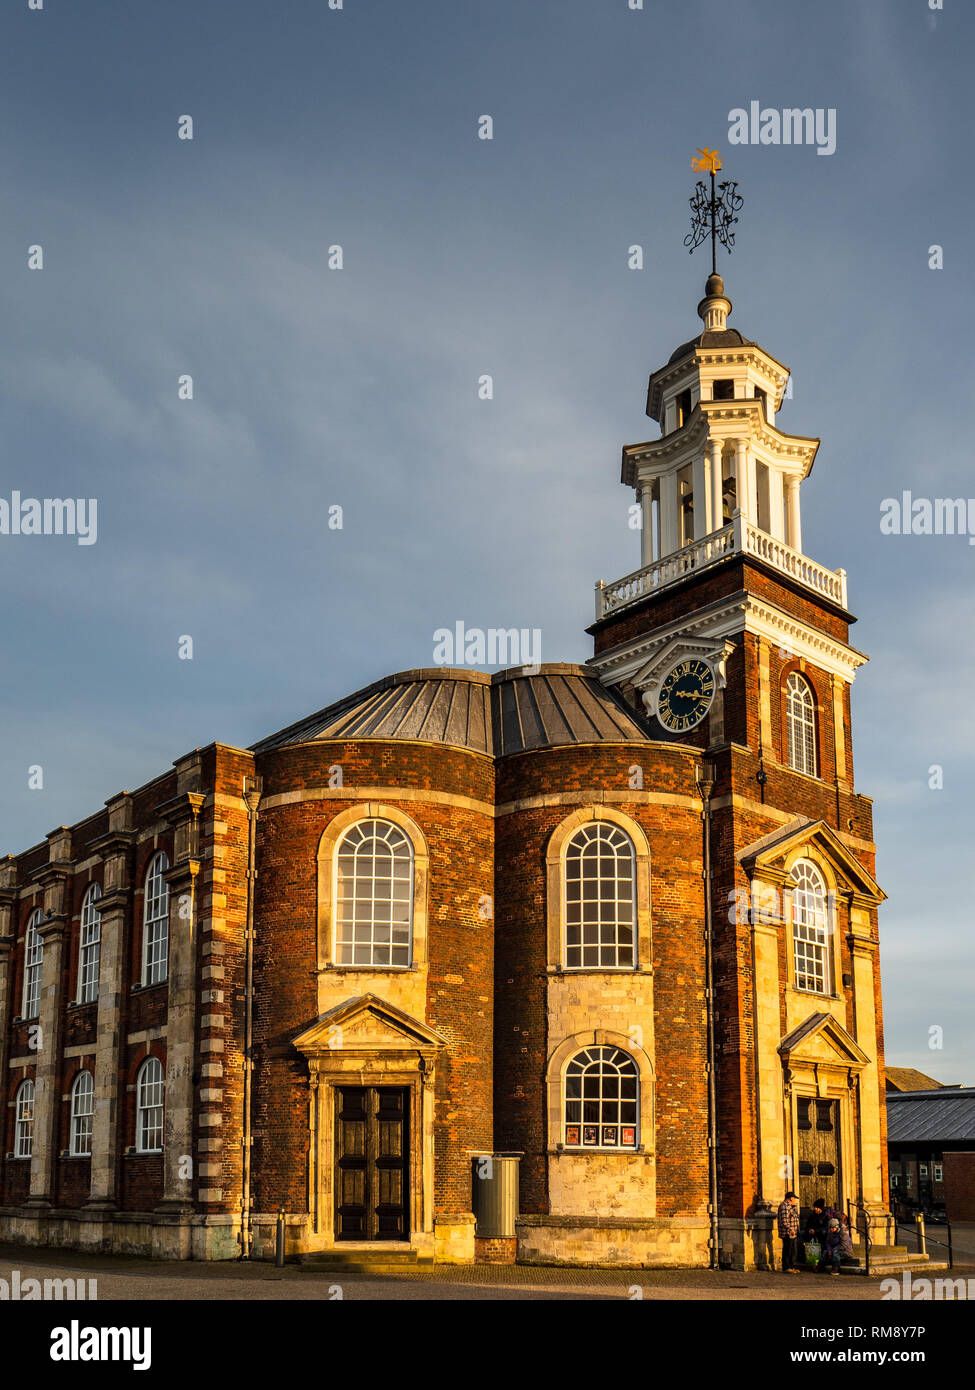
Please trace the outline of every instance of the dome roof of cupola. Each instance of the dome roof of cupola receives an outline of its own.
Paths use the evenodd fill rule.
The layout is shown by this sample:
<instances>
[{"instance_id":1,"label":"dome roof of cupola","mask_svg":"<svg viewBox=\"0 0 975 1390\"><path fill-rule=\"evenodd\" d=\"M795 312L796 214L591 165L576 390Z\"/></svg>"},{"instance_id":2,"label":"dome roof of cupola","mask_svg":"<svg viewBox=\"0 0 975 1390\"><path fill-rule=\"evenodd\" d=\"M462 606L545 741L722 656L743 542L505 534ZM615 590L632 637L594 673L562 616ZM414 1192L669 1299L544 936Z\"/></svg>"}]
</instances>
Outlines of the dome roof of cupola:
<instances>
[{"instance_id":1,"label":"dome roof of cupola","mask_svg":"<svg viewBox=\"0 0 975 1390\"><path fill-rule=\"evenodd\" d=\"M704 330L695 337L679 346L668 359L668 367L697 349L714 349L739 346L758 346L755 342L746 338L736 328L726 328L722 330Z\"/></svg>"}]
</instances>

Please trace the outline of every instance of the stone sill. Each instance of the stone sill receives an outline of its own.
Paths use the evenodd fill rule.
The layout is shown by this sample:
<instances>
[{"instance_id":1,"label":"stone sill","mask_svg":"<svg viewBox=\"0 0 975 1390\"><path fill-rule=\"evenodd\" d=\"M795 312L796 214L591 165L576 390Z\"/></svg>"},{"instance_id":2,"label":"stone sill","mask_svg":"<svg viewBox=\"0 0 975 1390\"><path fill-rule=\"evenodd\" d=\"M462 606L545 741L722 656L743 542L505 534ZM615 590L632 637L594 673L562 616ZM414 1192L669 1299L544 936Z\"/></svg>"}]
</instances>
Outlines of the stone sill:
<instances>
[{"instance_id":1,"label":"stone sill","mask_svg":"<svg viewBox=\"0 0 975 1390\"><path fill-rule=\"evenodd\" d=\"M550 976L565 977L573 977L578 976L589 977L597 975L653 977L653 967L610 967L592 966L568 967L548 965L545 972Z\"/></svg>"},{"instance_id":2,"label":"stone sill","mask_svg":"<svg viewBox=\"0 0 975 1390\"><path fill-rule=\"evenodd\" d=\"M622 1148L587 1146L559 1146L550 1147L547 1151L550 1156L609 1156L624 1157L641 1156L647 1158L654 1158L654 1151L642 1146Z\"/></svg>"},{"instance_id":3,"label":"stone sill","mask_svg":"<svg viewBox=\"0 0 975 1390\"><path fill-rule=\"evenodd\" d=\"M669 1230L675 1228L688 1228L693 1229L709 1227L709 1217L705 1214L698 1216L646 1218L632 1217L574 1216L555 1216L543 1214L524 1214L515 1219L516 1230L537 1227L565 1228L582 1230L605 1229L613 1230L621 1229Z\"/></svg>"}]
</instances>

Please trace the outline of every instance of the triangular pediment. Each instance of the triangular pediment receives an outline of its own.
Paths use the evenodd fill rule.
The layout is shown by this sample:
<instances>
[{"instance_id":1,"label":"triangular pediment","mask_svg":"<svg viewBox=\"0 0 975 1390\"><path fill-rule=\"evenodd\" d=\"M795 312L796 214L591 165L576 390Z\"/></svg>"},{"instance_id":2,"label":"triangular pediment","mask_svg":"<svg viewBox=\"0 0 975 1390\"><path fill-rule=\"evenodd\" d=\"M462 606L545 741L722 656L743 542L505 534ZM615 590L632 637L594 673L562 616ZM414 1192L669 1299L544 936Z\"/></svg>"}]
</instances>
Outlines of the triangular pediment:
<instances>
[{"instance_id":1,"label":"triangular pediment","mask_svg":"<svg viewBox=\"0 0 975 1390\"><path fill-rule=\"evenodd\" d=\"M821 1012L810 1016L782 1040L778 1050L787 1066L802 1062L859 1069L868 1063L869 1059L853 1038L832 1014Z\"/></svg>"},{"instance_id":2,"label":"triangular pediment","mask_svg":"<svg viewBox=\"0 0 975 1390\"><path fill-rule=\"evenodd\" d=\"M752 878L766 876L773 881L784 873L787 860L794 851L814 846L832 868L840 884L854 894L861 902L876 905L885 899L886 895L875 879L840 839L835 830L824 821L797 820L746 846L738 852L737 858Z\"/></svg>"},{"instance_id":3,"label":"triangular pediment","mask_svg":"<svg viewBox=\"0 0 975 1390\"><path fill-rule=\"evenodd\" d=\"M369 994L353 998L325 1013L293 1039L293 1046L306 1057L347 1050L378 1053L407 1051L426 1053L446 1047L446 1039L435 1030L378 996Z\"/></svg>"}]
</instances>

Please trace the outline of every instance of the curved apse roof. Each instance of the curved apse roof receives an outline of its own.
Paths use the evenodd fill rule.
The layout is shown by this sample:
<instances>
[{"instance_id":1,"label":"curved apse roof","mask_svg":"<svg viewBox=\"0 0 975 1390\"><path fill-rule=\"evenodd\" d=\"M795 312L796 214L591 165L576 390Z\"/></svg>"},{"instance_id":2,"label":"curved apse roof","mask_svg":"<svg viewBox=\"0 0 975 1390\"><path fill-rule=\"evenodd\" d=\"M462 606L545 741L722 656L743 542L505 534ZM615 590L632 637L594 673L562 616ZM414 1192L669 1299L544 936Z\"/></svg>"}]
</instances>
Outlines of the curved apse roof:
<instances>
[{"instance_id":1,"label":"curved apse roof","mask_svg":"<svg viewBox=\"0 0 975 1390\"><path fill-rule=\"evenodd\" d=\"M537 668L513 668L493 674L442 667L407 671L389 676L254 744L251 751L260 753L320 739L398 739L436 743L467 748L496 757L543 747L600 742L647 741L650 736L633 713L584 666L548 663Z\"/></svg>"}]
</instances>

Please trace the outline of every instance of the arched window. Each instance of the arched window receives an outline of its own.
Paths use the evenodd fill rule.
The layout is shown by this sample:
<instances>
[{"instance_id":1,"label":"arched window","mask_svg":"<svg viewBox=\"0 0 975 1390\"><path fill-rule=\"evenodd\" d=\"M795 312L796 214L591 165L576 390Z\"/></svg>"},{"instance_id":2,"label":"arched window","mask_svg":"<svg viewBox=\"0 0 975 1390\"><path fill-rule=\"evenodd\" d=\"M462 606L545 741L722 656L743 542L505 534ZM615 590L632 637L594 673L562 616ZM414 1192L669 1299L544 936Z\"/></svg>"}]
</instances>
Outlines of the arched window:
<instances>
[{"instance_id":1,"label":"arched window","mask_svg":"<svg viewBox=\"0 0 975 1390\"><path fill-rule=\"evenodd\" d=\"M812 690L807 680L797 672L791 672L787 680L786 695L787 757L788 765L793 769L811 776L818 776L815 730L815 701Z\"/></svg>"},{"instance_id":2,"label":"arched window","mask_svg":"<svg viewBox=\"0 0 975 1390\"><path fill-rule=\"evenodd\" d=\"M405 832L389 821L376 819L356 822L343 836L336 847L336 883L334 964L409 967L412 953L413 846Z\"/></svg>"},{"instance_id":3,"label":"arched window","mask_svg":"<svg viewBox=\"0 0 975 1390\"><path fill-rule=\"evenodd\" d=\"M812 862L802 859L794 865L790 875L791 885L792 927L795 983L797 988L827 995L832 987L829 953L829 926L826 888L822 874Z\"/></svg>"},{"instance_id":4,"label":"arched window","mask_svg":"<svg viewBox=\"0 0 975 1390\"><path fill-rule=\"evenodd\" d=\"M151 861L145 878L143 937L143 962L142 983L147 986L166 979L168 967L168 937L169 891L164 875L169 866L168 856L163 852L158 852Z\"/></svg>"},{"instance_id":5,"label":"arched window","mask_svg":"<svg viewBox=\"0 0 975 1390\"><path fill-rule=\"evenodd\" d=\"M632 968L635 964L635 924L636 920L634 850L630 838L618 827L606 820L583 825L569 840L565 856L565 968Z\"/></svg>"},{"instance_id":6,"label":"arched window","mask_svg":"<svg viewBox=\"0 0 975 1390\"><path fill-rule=\"evenodd\" d=\"M34 1082L25 1079L18 1089L15 1100L15 1136L14 1155L18 1158L30 1158L32 1154L33 1124L34 1116Z\"/></svg>"},{"instance_id":7,"label":"arched window","mask_svg":"<svg viewBox=\"0 0 975 1390\"><path fill-rule=\"evenodd\" d=\"M566 1147L632 1149L637 1147L639 1128L638 1101L638 1071L633 1058L619 1048L608 1046L591 1046L575 1054L567 1063L564 1086L564 1143Z\"/></svg>"},{"instance_id":8,"label":"arched window","mask_svg":"<svg viewBox=\"0 0 975 1390\"><path fill-rule=\"evenodd\" d=\"M70 1141L70 1153L75 1156L90 1155L92 1150L92 1131L94 1107L94 1085L92 1073L83 1069L76 1077L71 1090Z\"/></svg>"},{"instance_id":9,"label":"arched window","mask_svg":"<svg viewBox=\"0 0 975 1390\"><path fill-rule=\"evenodd\" d=\"M92 883L84 895L81 912L81 935L80 939L78 1001L82 1003L94 1001L98 995L100 949L100 913L96 904L102 893L98 884Z\"/></svg>"},{"instance_id":10,"label":"arched window","mask_svg":"<svg viewBox=\"0 0 975 1390\"><path fill-rule=\"evenodd\" d=\"M159 1152L163 1145L164 1083L163 1067L156 1057L148 1057L139 1070L136 1086L137 1100L136 1151L141 1152Z\"/></svg>"},{"instance_id":11,"label":"arched window","mask_svg":"<svg viewBox=\"0 0 975 1390\"><path fill-rule=\"evenodd\" d=\"M43 921L43 913L41 909L36 909L31 913L28 923L25 944L25 962L21 1016L25 1019L36 1018L39 1014L43 953L43 941L37 929L38 925Z\"/></svg>"}]
</instances>

